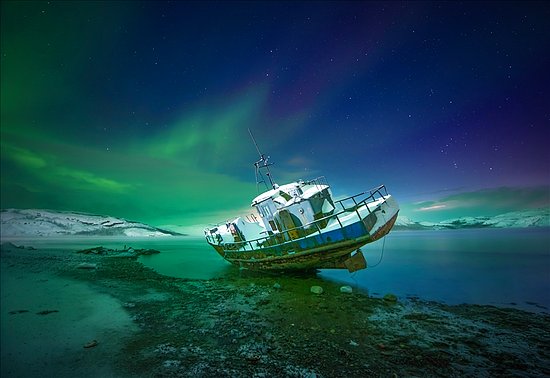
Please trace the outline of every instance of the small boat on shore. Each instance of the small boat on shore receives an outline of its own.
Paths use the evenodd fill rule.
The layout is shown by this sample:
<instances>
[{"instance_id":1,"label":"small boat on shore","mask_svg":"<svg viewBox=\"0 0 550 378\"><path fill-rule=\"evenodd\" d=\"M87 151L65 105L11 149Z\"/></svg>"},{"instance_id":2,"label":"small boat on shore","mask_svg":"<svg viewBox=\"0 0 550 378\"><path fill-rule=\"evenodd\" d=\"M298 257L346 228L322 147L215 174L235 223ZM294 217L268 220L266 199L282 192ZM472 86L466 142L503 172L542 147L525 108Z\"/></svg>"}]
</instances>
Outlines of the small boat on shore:
<instances>
[{"instance_id":1,"label":"small boat on shore","mask_svg":"<svg viewBox=\"0 0 550 378\"><path fill-rule=\"evenodd\" d=\"M227 261L239 267L254 270L269 270L274 271L328 269L347 269L351 272L366 268L366 261L359 248L375 241L388 234L395 222L399 211L399 206L383 185L340 200L333 200L331 189L324 177L306 181L298 181L279 186L273 182L269 168L268 157L261 153L255 144L261 159L255 163L257 183L266 182L263 178L262 169L266 172L272 188L252 199L252 205L257 213L244 217L238 217L205 230L206 241Z\"/></svg>"}]
</instances>

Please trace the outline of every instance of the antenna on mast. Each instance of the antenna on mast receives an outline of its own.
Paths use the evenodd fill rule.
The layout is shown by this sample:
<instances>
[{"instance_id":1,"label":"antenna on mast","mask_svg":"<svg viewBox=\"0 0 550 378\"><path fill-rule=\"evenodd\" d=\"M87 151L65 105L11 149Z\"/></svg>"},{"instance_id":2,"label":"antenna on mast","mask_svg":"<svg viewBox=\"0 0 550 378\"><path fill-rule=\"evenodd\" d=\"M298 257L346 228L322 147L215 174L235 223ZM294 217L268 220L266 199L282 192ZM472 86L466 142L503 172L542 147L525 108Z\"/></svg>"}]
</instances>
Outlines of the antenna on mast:
<instances>
[{"instance_id":1,"label":"antenna on mast","mask_svg":"<svg viewBox=\"0 0 550 378\"><path fill-rule=\"evenodd\" d=\"M277 186L273 181L269 167L274 164L268 162L269 156L266 157L260 150L256 141L250 129L248 129L250 135L252 139L260 158L261 159L254 163L255 168L256 180L257 187L262 182L267 186L266 182L263 178L262 171L260 170L265 169L266 171L266 175L268 178L273 189Z\"/></svg>"}]
</instances>

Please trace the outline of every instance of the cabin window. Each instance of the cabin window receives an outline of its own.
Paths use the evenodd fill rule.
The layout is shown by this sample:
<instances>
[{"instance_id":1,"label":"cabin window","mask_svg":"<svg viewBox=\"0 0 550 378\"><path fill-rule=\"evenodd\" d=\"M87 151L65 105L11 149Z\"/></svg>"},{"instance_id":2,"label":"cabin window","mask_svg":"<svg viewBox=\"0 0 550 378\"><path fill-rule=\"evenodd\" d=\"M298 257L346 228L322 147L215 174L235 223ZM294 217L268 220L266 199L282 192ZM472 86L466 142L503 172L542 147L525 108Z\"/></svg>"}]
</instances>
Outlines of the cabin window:
<instances>
[{"instance_id":1,"label":"cabin window","mask_svg":"<svg viewBox=\"0 0 550 378\"><path fill-rule=\"evenodd\" d=\"M301 189L299 188L292 188L289 190L289 194L293 197L297 197L301 195L303 193Z\"/></svg>"},{"instance_id":2,"label":"cabin window","mask_svg":"<svg viewBox=\"0 0 550 378\"><path fill-rule=\"evenodd\" d=\"M265 217L270 217L272 214L268 206L258 206L258 208L257 208L259 213L262 218Z\"/></svg>"}]
</instances>

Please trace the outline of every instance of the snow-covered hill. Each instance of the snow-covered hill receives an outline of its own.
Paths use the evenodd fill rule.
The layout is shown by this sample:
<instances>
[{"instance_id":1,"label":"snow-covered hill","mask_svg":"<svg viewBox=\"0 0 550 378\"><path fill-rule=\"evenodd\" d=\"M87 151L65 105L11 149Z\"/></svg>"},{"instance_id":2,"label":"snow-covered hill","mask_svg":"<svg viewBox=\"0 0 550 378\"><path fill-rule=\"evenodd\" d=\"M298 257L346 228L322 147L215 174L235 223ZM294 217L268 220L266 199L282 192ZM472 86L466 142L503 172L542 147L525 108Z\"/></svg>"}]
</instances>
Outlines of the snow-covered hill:
<instances>
[{"instance_id":1,"label":"snow-covered hill","mask_svg":"<svg viewBox=\"0 0 550 378\"><path fill-rule=\"evenodd\" d=\"M550 208L510 212L491 217L487 216L469 217L464 217L452 219L437 223L429 222L416 222L405 216L399 216L394 227L395 230L411 230L434 229L451 229L474 228L515 228L538 227L550 227Z\"/></svg>"},{"instance_id":2,"label":"snow-covered hill","mask_svg":"<svg viewBox=\"0 0 550 378\"><path fill-rule=\"evenodd\" d=\"M13 209L1 210L1 238L24 237L47 237L72 235L95 236L153 237L157 236L184 235L177 232L162 229L141 223L113 217L81 213L31 209L25 210ZM491 228L550 227L550 208L539 209L511 212L495 216L464 217L452 219L437 223L427 222L416 222L405 216L399 216L393 230L420 230L476 228Z\"/></svg>"},{"instance_id":3,"label":"snow-covered hill","mask_svg":"<svg viewBox=\"0 0 550 378\"><path fill-rule=\"evenodd\" d=\"M113 217L81 213L31 209L24 210L14 209L1 210L1 234L2 238L17 237L46 237L72 235L97 236L153 237L158 236L181 235L177 233L161 229L141 223L135 222Z\"/></svg>"}]
</instances>

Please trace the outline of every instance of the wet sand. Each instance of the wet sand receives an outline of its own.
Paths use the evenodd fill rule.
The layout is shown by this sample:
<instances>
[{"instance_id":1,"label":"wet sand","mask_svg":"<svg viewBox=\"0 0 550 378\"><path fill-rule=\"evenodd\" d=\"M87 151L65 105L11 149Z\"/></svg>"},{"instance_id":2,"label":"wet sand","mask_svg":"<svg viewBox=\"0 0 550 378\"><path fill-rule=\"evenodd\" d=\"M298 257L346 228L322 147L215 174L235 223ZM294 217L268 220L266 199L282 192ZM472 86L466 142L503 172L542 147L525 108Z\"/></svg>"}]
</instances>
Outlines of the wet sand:
<instances>
[{"instance_id":1,"label":"wet sand","mask_svg":"<svg viewBox=\"0 0 550 378\"><path fill-rule=\"evenodd\" d=\"M312 276L283 277L258 275L236 270L234 275L212 280L188 280L162 276L129 257L108 257L62 252L23 249L4 244L1 251L2 376L58 376L255 377L474 376L512 375L517 376L550 376L550 315L488 306L465 305L451 306L414 298L397 302L369 297L367 293L340 293L340 287ZM324 292L319 295L310 292L310 286L323 285ZM96 264L97 269L77 269L80 263ZM97 340L97 345L84 349L91 340Z\"/></svg>"},{"instance_id":2,"label":"wet sand","mask_svg":"<svg viewBox=\"0 0 550 378\"><path fill-rule=\"evenodd\" d=\"M79 377L117 376L112 367L111 361L116 360L118 352L124 348L123 339L138 330L128 314L120 305L119 301L110 295L99 291L87 282L81 282L58 275L59 270L65 267L75 267L71 257L40 251L23 251L19 250L7 252L3 248L1 263L1 358L1 377L21 377L42 376ZM97 339L101 340L102 348L84 348L85 345Z\"/></svg>"}]
</instances>

